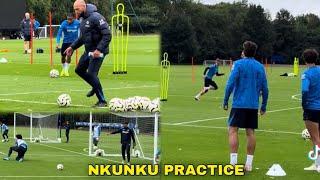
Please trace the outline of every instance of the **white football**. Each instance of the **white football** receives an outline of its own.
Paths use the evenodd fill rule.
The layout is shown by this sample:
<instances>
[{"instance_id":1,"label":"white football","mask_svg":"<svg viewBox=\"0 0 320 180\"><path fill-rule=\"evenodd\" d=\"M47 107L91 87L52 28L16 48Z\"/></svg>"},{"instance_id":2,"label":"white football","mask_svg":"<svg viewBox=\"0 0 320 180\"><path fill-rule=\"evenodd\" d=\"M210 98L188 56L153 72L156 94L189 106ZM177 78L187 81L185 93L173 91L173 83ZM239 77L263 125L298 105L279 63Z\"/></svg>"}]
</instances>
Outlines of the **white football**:
<instances>
[{"instance_id":1,"label":"white football","mask_svg":"<svg viewBox=\"0 0 320 180\"><path fill-rule=\"evenodd\" d=\"M148 108L149 112L153 113L158 112L160 112L160 103L159 103L152 101L151 103L150 101Z\"/></svg>"},{"instance_id":2,"label":"white football","mask_svg":"<svg viewBox=\"0 0 320 180\"><path fill-rule=\"evenodd\" d=\"M109 104L109 108L111 111L118 112L124 112L126 109L126 104L124 100L119 98L114 98L110 100Z\"/></svg>"},{"instance_id":3,"label":"white football","mask_svg":"<svg viewBox=\"0 0 320 180\"><path fill-rule=\"evenodd\" d=\"M134 154L133 155L138 158L139 157L141 157L141 154L139 150L134 150Z\"/></svg>"},{"instance_id":4,"label":"white football","mask_svg":"<svg viewBox=\"0 0 320 180\"><path fill-rule=\"evenodd\" d=\"M57 170L63 170L64 168L63 164L58 164L57 166Z\"/></svg>"},{"instance_id":5,"label":"white football","mask_svg":"<svg viewBox=\"0 0 320 180\"><path fill-rule=\"evenodd\" d=\"M125 101L126 109L126 111L135 111L137 108L138 107L134 105L136 105L134 102L135 99L131 97L129 99L128 97Z\"/></svg>"},{"instance_id":6,"label":"white football","mask_svg":"<svg viewBox=\"0 0 320 180\"><path fill-rule=\"evenodd\" d=\"M62 94L58 97L57 102L57 104L61 107L67 107L71 105L71 99L70 95L66 94Z\"/></svg>"},{"instance_id":7,"label":"white football","mask_svg":"<svg viewBox=\"0 0 320 180\"><path fill-rule=\"evenodd\" d=\"M311 137L307 129L304 129L301 134L302 138L305 139L310 139Z\"/></svg>"},{"instance_id":8,"label":"white football","mask_svg":"<svg viewBox=\"0 0 320 180\"><path fill-rule=\"evenodd\" d=\"M59 76L59 71L55 69L52 69L50 72L50 77L53 78L58 78Z\"/></svg>"},{"instance_id":9,"label":"white football","mask_svg":"<svg viewBox=\"0 0 320 180\"><path fill-rule=\"evenodd\" d=\"M98 149L95 151L95 155L98 156L104 156L104 150L100 149Z\"/></svg>"}]
</instances>

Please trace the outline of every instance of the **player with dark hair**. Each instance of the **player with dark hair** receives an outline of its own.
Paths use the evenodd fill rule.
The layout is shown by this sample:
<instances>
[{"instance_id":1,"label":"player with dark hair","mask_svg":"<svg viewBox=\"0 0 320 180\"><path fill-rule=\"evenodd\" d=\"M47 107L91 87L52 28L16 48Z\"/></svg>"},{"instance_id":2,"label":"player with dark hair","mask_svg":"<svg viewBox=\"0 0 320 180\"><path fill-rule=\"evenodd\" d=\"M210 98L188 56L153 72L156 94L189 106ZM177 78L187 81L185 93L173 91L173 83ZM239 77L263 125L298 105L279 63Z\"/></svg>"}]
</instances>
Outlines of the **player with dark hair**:
<instances>
[{"instance_id":1,"label":"player with dark hair","mask_svg":"<svg viewBox=\"0 0 320 180\"><path fill-rule=\"evenodd\" d=\"M303 52L303 57L308 67L301 76L302 82L301 86L302 96L303 118L306 127L311 137L312 142L316 149L320 150L320 129L319 131L320 125L320 86L320 67L316 66L319 55L315 49L308 49ZM315 170L320 172L320 152L314 152L318 155L315 163L308 167L303 170Z\"/></svg>"},{"instance_id":2,"label":"player with dark hair","mask_svg":"<svg viewBox=\"0 0 320 180\"><path fill-rule=\"evenodd\" d=\"M25 154L27 152L28 146L26 142L22 139L22 135L21 134L17 134L16 137L16 141L15 145L9 148L8 156L3 159L6 160L10 160L10 157L13 151L16 151L18 154L17 158L16 156L16 161L22 162Z\"/></svg>"},{"instance_id":3,"label":"player with dark hair","mask_svg":"<svg viewBox=\"0 0 320 180\"><path fill-rule=\"evenodd\" d=\"M218 62L215 62L215 63L211 65L206 67L203 73L204 81L204 86L200 92L195 96L195 100L200 100L200 97L206 93L211 89L212 90L217 90L218 88L217 84L212 79L215 75L218 76L222 76L225 74L223 73L219 73L218 70Z\"/></svg>"},{"instance_id":4,"label":"player with dark hair","mask_svg":"<svg viewBox=\"0 0 320 180\"><path fill-rule=\"evenodd\" d=\"M230 164L234 165L237 164L238 150L239 145L238 136L238 128L246 128L247 144L247 157L245 165L245 171L252 171L252 165L253 157L256 145L256 141L254 133L254 130L258 128L258 120L259 98L262 94L262 104L260 108L260 114L263 115L266 111L268 96L268 88L266 75L264 67L254 58L257 47L256 43L247 40L243 45L243 57L234 63L229 79L226 86L223 106L224 110L228 110L228 101L232 92L233 94L233 103L228 122L228 131L230 151Z\"/></svg>"},{"instance_id":5,"label":"player with dark hair","mask_svg":"<svg viewBox=\"0 0 320 180\"><path fill-rule=\"evenodd\" d=\"M75 19L74 20L74 16L71 12L67 15L67 19L62 22L58 31L56 39L57 45L56 44L56 49L57 53L59 50L61 53L61 57L62 69L60 75L61 76L69 76L69 68L71 61L71 56L66 56L65 51L75 40L77 40L79 33L80 21ZM63 34L63 42L60 50L59 46L60 48L60 39Z\"/></svg>"},{"instance_id":6,"label":"player with dark hair","mask_svg":"<svg viewBox=\"0 0 320 180\"><path fill-rule=\"evenodd\" d=\"M4 121L0 121L0 128L2 135L3 138L3 142L8 142L9 141L8 134L9 129L7 125L2 122Z\"/></svg>"},{"instance_id":7,"label":"player with dark hair","mask_svg":"<svg viewBox=\"0 0 320 180\"><path fill-rule=\"evenodd\" d=\"M125 122L124 124L123 122L123 127L118 130L111 133L109 134L114 134L121 133L121 148L123 161L121 162L124 164L126 160L126 158L125 154L127 154L127 164L130 164L130 156L131 140L132 138L133 144L132 143L133 147L134 148L136 144L135 142L134 131L128 127L129 122Z\"/></svg>"}]
</instances>

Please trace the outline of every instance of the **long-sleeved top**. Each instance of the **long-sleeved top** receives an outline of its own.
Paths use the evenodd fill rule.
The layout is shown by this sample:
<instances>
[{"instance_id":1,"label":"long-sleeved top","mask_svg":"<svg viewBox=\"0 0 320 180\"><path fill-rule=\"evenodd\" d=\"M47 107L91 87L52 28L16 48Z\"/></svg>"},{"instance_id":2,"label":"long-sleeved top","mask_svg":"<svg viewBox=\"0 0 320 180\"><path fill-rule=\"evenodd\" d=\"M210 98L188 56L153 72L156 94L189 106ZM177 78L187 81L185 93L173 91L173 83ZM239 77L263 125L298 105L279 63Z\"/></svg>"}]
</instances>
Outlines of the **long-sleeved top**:
<instances>
[{"instance_id":1,"label":"long-sleeved top","mask_svg":"<svg viewBox=\"0 0 320 180\"><path fill-rule=\"evenodd\" d=\"M268 87L266 75L265 70L262 64L261 64L253 58L244 58L235 62L232 68L232 70L226 86L224 100L224 105L227 105L231 93L233 93L233 99L232 108L242 108L255 109L259 109L259 96L262 95L262 101L261 110L265 111L266 109L268 97Z\"/></svg>"}]
</instances>

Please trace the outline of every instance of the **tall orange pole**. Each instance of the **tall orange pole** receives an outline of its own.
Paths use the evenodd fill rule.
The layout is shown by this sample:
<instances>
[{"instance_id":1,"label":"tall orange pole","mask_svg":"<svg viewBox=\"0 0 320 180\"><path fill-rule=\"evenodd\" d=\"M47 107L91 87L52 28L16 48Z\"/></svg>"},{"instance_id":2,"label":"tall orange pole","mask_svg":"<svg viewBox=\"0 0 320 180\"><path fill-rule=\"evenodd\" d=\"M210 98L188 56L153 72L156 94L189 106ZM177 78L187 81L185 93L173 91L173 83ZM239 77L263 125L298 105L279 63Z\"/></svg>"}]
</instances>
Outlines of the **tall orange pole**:
<instances>
[{"instance_id":1,"label":"tall orange pole","mask_svg":"<svg viewBox=\"0 0 320 180\"><path fill-rule=\"evenodd\" d=\"M53 69L53 40L52 25L52 14L53 13L49 12L49 23L50 39L50 64Z\"/></svg>"},{"instance_id":2,"label":"tall orange pole","mask_svg":"<svg viewBox=\"0 0 320 180\"><path fill-rule=\"evenodd\" d=\"M195 83L195 71L194 62L194 58L192 57L191 61L192 59L192 83Z\"/></svg>"},{"instance_id":3,"label":"tall orange pole","mask_svg":"<svg viewBox=\"0 0 320 180\"><path fill-rule=\"evenodd\" d=\"M31 12L30 19L30 36L29 49L31 50L30 55L30 64L33 64L33 26L34 20L33 15Z\"/></svg>"},{"instance_id":4,"label":"tall orange pole","mask_svg":"<svg viewBox=\"0 0 320 180\"><path fill-rule=\"evenodd\" d=\"M75 60L77 66L78 62L78 49L76 49L76 62ZM76 15L76 19L78 19L78 15Z\"/></svg>"}]
</instances>

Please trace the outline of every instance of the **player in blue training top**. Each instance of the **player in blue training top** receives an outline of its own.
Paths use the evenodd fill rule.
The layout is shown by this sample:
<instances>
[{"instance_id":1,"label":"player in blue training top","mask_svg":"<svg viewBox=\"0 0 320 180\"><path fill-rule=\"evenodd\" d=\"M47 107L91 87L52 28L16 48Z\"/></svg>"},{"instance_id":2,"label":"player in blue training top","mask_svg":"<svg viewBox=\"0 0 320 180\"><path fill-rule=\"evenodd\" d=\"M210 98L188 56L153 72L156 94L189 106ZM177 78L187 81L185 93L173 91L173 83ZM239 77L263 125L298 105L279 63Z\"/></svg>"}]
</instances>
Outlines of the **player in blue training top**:
<instances>
[{"instance_id":1,"label":"player in blue training top","mask_svg":"<svg viewBox=\"0 0 320 180\"><path fill-rule=\"evenodd\" d=\"M229 79L226 86L223 106L225 110L228 110L228 101L232 92L233 94L233 103L228 122L229 129L228 129L230 153L230 164L237 164L237 155L239 143L238 140L238 128L245 128L247 137L247 159L245 165L245 171L252 171L252 164L256 143L254 132L254 130L258 128L258 118L259 100L259 96L262 95L262 104L260 108L260 114L263 115L266 111L268 96L268 87L264 66L254 59L257 47L256 43L247 40L243 45L243 58L234 63Z\"/></svg>"},{"instance_id":2,"label":"player in blue training top","mask_svg":"<svg viewBox=\"0 0 320 180\"><path fill-rule=\"evenodd\" d=\"M7 125L2 122L4 121L0 121L0 129L2 134L3 140L3 142L8 142L9 141L8 137L8 133L9 129Z\"/></svg>"},{"instance_id":3,"label":"player in blue training top","mask_svg":"<svg viewBox=\"0 0 320 180\"><path fill-rule=\"evenodd\" d=\"M204 81L204 86L200 92L195 96L195 100L200 100L200 97L206 93L211 89L213 90L217 90L218 88L217 84L211 79L216 75L217 76L221 76L225 74L223 73L220 74L218 71L218 62L215 62L215 63L209 66L207 66L203 73Z\"/></svg>"},{"instance_id":4,"label":"player in blue training top","mask_svg":"<svg viewBox=\"0 0 320 180\"><path fill-rule=\"evenodd\" d=\"M56 38L57 46L56 44L56 49L60 49L60 40L63 33L63 41L60 52L61 52L61 56L62 70L60 74L60 76L69 76L69 68L71 61L71 56L65 56L67 55L63 52L69 47L70 47L73 42L78 38L80 25L80 21L75 19L74 20L74 15L71 13L67 15L67 20L64 20L61 24Z\"/></svg>"},{"instance_id":5,"label":"player in blue training top","mask_svg":"<svg viewBox=\"0 0 320 180\"><path fill-rule=\"evenodd\" d=\"M35 18L34 21L34 27L35 37L39 39L40 39L40 28L39 30L40 25L39 20L38 22Z\"/></svg>"},{"instance_id":6,"label":"player in blue training top","mask_svg":"<svg viewBox=\"0 0 320 180\"><path fill-rule=\"evenodd\" d=\"M314 49L308 49L303 52L303 57L306 63L308 68L304 72L301 77L302 81L301 89L302 93L302 107L304 112L303 115L303 119L310 135L313 145L319 147L316 149L320 149L320 136L319 131L320 125L319 127L320 121L320 67L316 66L317 60L319 56L318 52ZM304 170L316 170L320 173L320 152L317 152L318 156L314 164Z\"/></svg>"},{"instance_id":7,"label":"player in blue training top","mask_svg":"<svg viewBox=\"0 0 320 180\"><path fill-rule=\"evenodd\" d=\"M101 130L101 126L99 125L95 125L93 129L93 137L92 135L93 140L93 144L96 148L98 146L99 138L100 140Z\"/></svg>"},{"instance_id":8,"label":"player in blue training top","mask_svg":"<svg viewBox=\"0 0 320 180\"><path fill-rule=\"evenodd\" d=\"M127 164L130 165L130 154L131 140L132 138L133 144L132 143L133 147L134 148L136 144L135 142L134 131L128 127L129 122L125 122L123 125L123 127L118 130L111 133L109 134L114 134L121 133L121 143L122 157L123 159L122 164L124 164L126 160L125 155L127 152Z\"/></svg>"},{"instance_id":9,"label":"player in blue training top","mask_svg":"<svg viewBox=\"0 0 320 180\"><path fill-rule=\"evenodd\" d=\"M16 151L18 154L17 158L16 156L16 161L22 162L25 154L27 152L28 146L26 142L22 139L22 135L18 134L16 136L16 141L15 145L9 148L8 156L3 159L6 160L10 160L10 157L13 151Z\"/></svg>"}]
</instances>

